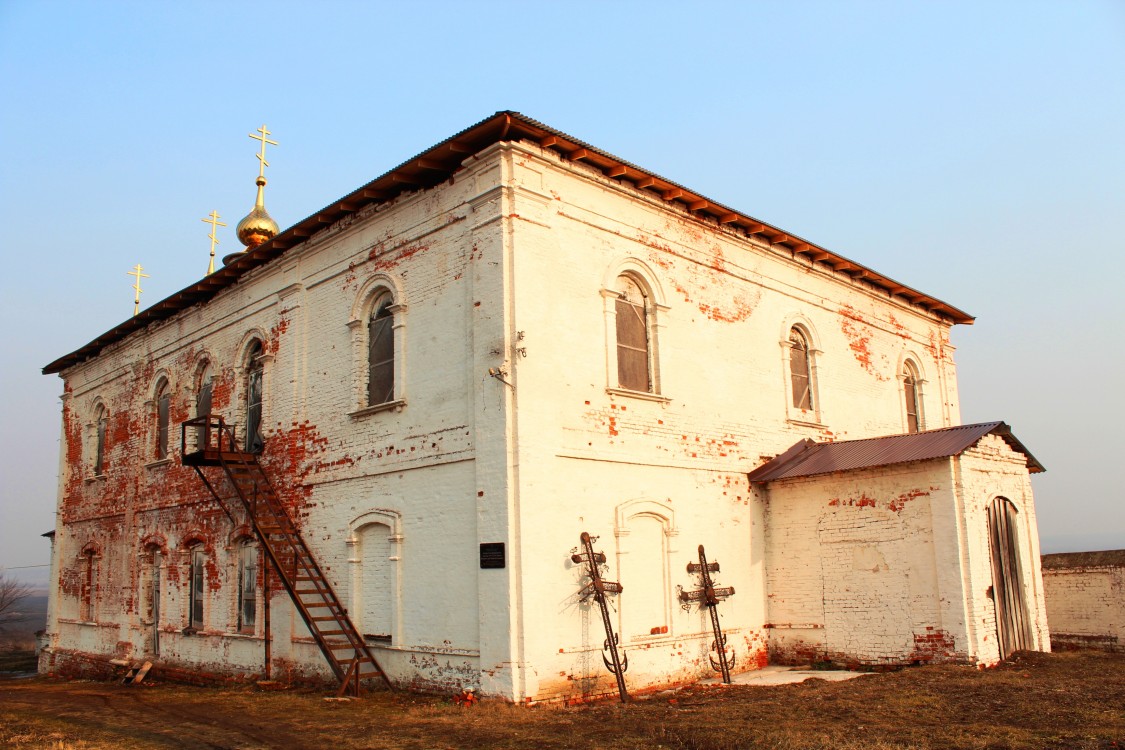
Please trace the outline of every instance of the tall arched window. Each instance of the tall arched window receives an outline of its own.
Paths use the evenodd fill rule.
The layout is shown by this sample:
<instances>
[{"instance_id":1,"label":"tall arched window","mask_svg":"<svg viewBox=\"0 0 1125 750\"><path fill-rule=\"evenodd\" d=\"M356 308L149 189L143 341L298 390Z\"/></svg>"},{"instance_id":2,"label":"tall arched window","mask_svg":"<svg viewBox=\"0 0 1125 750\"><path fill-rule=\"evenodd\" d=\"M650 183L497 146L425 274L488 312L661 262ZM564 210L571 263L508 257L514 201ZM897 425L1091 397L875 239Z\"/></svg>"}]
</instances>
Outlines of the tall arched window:
<instances>
[{"instance_id":1,"label":"tall arched window","mask_svg":"<svg viewBox=\"0 0 1125 750\"><path fill-rule=\"evenodd\" d=\"M155 389L155 406L154 410L155 428L155 458L159 460L166 459L169 454L169 426L171 399L171 389L166 378L161 378Z\"/></svg>"},{"instance_id":2,"label":"tall arched window","mask_svg":"<svg viewBox=\"0 0 1125 750\"><path fill-rule=\"evenodd\" d=\"M198 367L194 385L195 391L194 417L199 418L208 416L212 413L213 371L209 361L204 361ZM194 438L196 450L202 450L211 443L210 425L204 424L196 428Z\"/></svg>"},{"instance_id":3,"label":"tall arched window","mask_svg":"<svg viewBox=\"0 0 1125 750\"><path fill-rule=\"evenodd\" d=\"M95 411L95 433L93 463L93 472L96 477L105 474L106 462L106 445L108 425L108 413L104 405L98 404Z\"/></svg>"},{"instance_id":4,"label":"tall arched window","mask_svg":"<svg viewBox=\"0 0 1125 750\"><path fill-rule=\"evenodd\" d=\"M618 297L615 304L618 383L620 388L637 391L654 392L652 372L651 340L650 333L651 301L646 290L631 276L623 274L617 277L615 287Z\"/></svg>"},{"instance_id":5,"label":"tall arched window","mask_svg":"<svg viewBox=\"0 0 1125 750\"><path fill-rule=\"evenodd\" d=\"M212 368L209 362L205 362L199 367L196 383L196 390L195 417L206 416L212 412L213 374Z\"/></svg>"},{"instance_id":6,"label":"tall arched window","mask_svg":"<svg viewBox=\"0 0 1125 750\"><path fill-rule=\"evenodd\" d=\"M98 579L97 570L97 550L89 546L82 551L83 565L81 587L80 612L80 619L84 622L95 622L97 615L97 583Z\"/></svg>"},{"instance_id":7,"label":"tall arched window","mask_svg":"<svg viewBox=\"0 0 1125 750\"><path fill-rule=\"evenodd\" d=\"M144 545L140 557L138 584L140 606L138 615L145 633L145 653L159 656L159 645L162 553L160 545L149 543Z\"/></svg>"},{"instance_id":8,"label":"tall arched window","mask_svg":"<svg viewBox=\"0 0 1125 750\"><path fill-rule=\"evenodd\" d=\"M793 326L789 333L790 357L790 371L792 391L792 403L794 407L806 411L813 411L813 402L809 346L807 338L799 328Z\"/></svg>"},{"instance_id":9,"label":"tall arched window","mask_svg":"<svg viewBox=\"0 0 1125 750\"><path fill-rule=\"evenodd\" d=\"M394 318L392 308L394 301L388 293L376 299L368 324L368 383L367 406L374 406L390 402L395 399L394 371L395 367Z\"/></svg>"},{"instance_id":10,"label":"tall arched window","mask_svg":"<svg viewBox=\"0 0 1125 750\"><path fill-rule=\"evenodd\" d=\"M189 549L189 557L190 561L189 570L188 625L191 629L200 630L204 628L204 574L206 561L205 550L203 544L196 544Z\"/></svg>"},{"instance_id":11,"label":"tall arched window","mask_svg":"<svg viewBox=\"0 0 1125 750\"><path fill-rule=\"evenodd\" d=\"M919 432L922 426L920 403L920 388L918 372L913 362L907 360L904 364L902 373L907 431L911 433Z\"/></svg>"},{"instance_id":12,"label":"tall arched window","mask_svg":"<svg viewBox=\"0 0 1125 750\"><path fill-rule=\"evenodd\" d=\"M246 424L245 447L247 451L256 453L261 451L264 446L264 438L262 432L262 412L264 364L262 357L264 352L261 341L256 339L251 343L247 356L246 395Z\"/></svg>"},{"instance_id":13,"label":"tall arched window","mask_svg":"<svg viewBox=\"0 0 1125 750\"><path fill-rule=\"evenodd\" d=\"M258 549L251 539L243 539L238 547L238 609L237 628L240 633L254 633L256 628L258 566Z\"/></svg>"},{"instance_id":14,"label":"tall arched window","mask_svg":"<svg viewBox=\"0 0 1125 750\"><path fill-rule=\"evenodd\" d=\"M401 280L381 273L374 275L363 284L353 303L347 326L350 331L353 359L354 417L390 410L400 411L405 405L406 312L407 308Z\"/></svg>"}]
</instances>

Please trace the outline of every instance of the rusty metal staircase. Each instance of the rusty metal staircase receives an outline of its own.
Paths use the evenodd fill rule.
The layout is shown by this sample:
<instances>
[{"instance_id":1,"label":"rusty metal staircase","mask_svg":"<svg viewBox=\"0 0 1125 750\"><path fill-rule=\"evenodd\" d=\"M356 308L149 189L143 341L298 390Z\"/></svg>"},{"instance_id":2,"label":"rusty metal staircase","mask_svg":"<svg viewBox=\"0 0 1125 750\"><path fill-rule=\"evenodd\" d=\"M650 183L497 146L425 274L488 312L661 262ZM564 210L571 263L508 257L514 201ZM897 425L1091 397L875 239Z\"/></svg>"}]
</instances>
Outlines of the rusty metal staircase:
<instances>
[{"instance_id":1,"label":"rusty metal staircase","mask_svg":"<svg viewBox=\"0 0 1125 750\"><path fill-rule=\"evenodd\" d=\"M182 463L193 467L216 500L229 513L216 486L203 471L203 467L221 467L248 514L257 537L295 606L340 683L339 694L358 695L361 680L377 676L393 689L391 682L368 648L280 500L255 454L238 449L233 429L219 416L204 416L182 423Z\"/></svg>"}]
</instances>

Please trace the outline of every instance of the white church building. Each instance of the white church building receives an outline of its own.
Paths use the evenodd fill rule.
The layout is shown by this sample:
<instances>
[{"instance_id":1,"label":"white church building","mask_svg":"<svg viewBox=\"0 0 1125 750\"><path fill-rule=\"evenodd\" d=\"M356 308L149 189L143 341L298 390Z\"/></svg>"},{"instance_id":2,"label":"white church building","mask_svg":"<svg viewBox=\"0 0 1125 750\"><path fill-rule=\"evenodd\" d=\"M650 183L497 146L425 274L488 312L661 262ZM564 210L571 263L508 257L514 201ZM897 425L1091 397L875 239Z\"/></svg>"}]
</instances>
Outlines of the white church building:
<instances>
[{"instance_id":1,"label":"white church building","mask_svg":"<svg viewBox=\"0 0 1125 750\"><path fill-rule=\"evenodd\" d=\"M586 698L618 691L603 658L608 639L597 600L582 595L589 571L575 558L584 531L605 559L599 571L622 590L605 598L631 693L714 676L713 628L707 608L680 598L702 584L687 568L703 544L717 585L735 590L716 606L735 672L775 663L831 662L869 667L937 662L991 664L1016 649L1049 650L1031 474L1043 468L1002 422L961 425L951 327L973 319L949 304L517 113L502 111L449 138L281 232L260 203L239 228L248 248L207 276L43 368L63 378L62 449L45 672L92 672L113 658L152 661L154 674L244 679L385 677L394 687L451 692L468 689L514 701Z\"/></svg>"}]
</instances>

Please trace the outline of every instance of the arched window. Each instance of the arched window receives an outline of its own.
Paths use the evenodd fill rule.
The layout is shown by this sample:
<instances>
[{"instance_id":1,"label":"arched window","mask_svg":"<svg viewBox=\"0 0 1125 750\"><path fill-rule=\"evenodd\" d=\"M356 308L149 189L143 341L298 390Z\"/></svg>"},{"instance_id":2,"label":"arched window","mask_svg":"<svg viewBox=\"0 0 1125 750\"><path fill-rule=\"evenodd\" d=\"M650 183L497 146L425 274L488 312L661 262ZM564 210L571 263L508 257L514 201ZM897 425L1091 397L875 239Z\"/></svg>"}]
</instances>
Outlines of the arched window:
<instances>
[{"instance_id":1,"label":"arched window","mask_svg":"<svg viewBox=\"0 0 1125 750\"><path fill-rule=\"evenodd\" d=\"M798 327L792 327L789 332L790 360L790 373L792 392L792 403L795 408L805 411L812 411L814 406L812 390L810 354L808 340L805 334Z\"/></svg>"},{"instance_id":2,"label":"arched window","mask_svg":"<svg viewBox=\"0 0 1125 750\"><path fill-rule=\"evenodd\" d=\"M354 417L390 410L400 411L405 406L406 306L401 279L379 273L374 275L365 282L354 300L347 325L350 331L353 355Z\"/></svg>"},{"instance_id":3,"label":"arched window","mask_svg":"<svg viewBox=\"0 0 1125 750\"><path fill-rule=\"evenodd\" d=\"M155 389L155 406L154 410L155 426L155 459L160 460L168 458L169 452L169 426L171 399L171 389L166 378L161 378Z\"/></svg>"},{"instance_id":4,"label":"arched window","mask_svg":"<svg viewBox=\"0 0 1125 750\"><path fill-rule=\"evenodd\" d=\"M81 585L80 618L83 622L95 622L97 614L96 608L97 596L97 551L88 546L82 553L83 565Z\"/></svg>"},{"instance_id":5,"label":"arched window","mask_svg":"<svg viewBox=\"0 0 1125 750\"><path fill-rule=\"evenodd\" d=\"M198 417L210 415L213 407L213 371L210 362L204 361L199 368L195 386L196 397L195 408L195 416Z\"/></svg>"},{"instance_id":6,"label":"arched window","mask_svg":"<svg viewBox=\"0 0 1125 750\"><path fill-rule=\"evenodd\" d=\"M106 445L108 425L108 413L104 405L98 404L95 411L95 434L93 464L93 472L96 477L105 474L106 464Z\"/></svg>"},{"instance_id":7,"label":"arched window","mask_svg":"<svg viewBox=\"0 0 1125 750\"><path fill-rule=\"evenodd\" d=\"M138 612L145 634L145 653L159 656L159 646L162 552L161 547L154 543L145 543L140 558L138 582L140 607Z\"/></svg>"},{"instance_id":8,"label":"arched window","mask_svg":"<svg viewBox=\"0 0 1125 750\"><path fill-rule=\"evenodd\" d=\"M213 407L212 399L213 385L213 371L209 361L204 360L197 368L194 386L195 392L194 417L206 417L211 414ZM203 450L212 441L209 424L202 424L194 429L194 450Z\"/></svg>"},{"instance_id":9,"label":"arched window","mask_svg":"<svg viewBox=\"0 0 1125 750\"><path fill-rule=\"evenodd\" d=\"M263 380L264 373L263 348L260 340L255 339L250 345L247 356L246 395L246 424L245 447L248 452L256 453L261 451L264 446L264 438L262 432Z\"/></svg>"},{"instance_id":10,"label":"arched window","mask_svg":"<svg viewBox=\"0 0 1125 750\"><path fill-rule=\"evenodd\" d=\"M204 626L204 580L206 560L205 550L203 544L196 544L189 549L189 568L188 627L194 630L201 630Z\"/></svg>"},{"instance_id":11,"label":"arched window","mask_svg":"<svg viewBox=\"0 0 1125 750\"><path fill-rule=\"evenodd\" d=\"M243 539L238 547L238 611L237 628L239 632L253 634L256 629L258 563L258 550L255 544L250 539Z\"/></svg>"},{"instance_id":12,"label":"arched window","mask_svg":"<svg viewBox=\"0 0 1125 750\"><path fill-rule=\"evenodd\" d=\"M919 432L922 427L922 422L920 404L920 385L917 367L908 359L904 364L902 373L907 431L911 433Z\"/></svg>"},{"instance_id":13,"label":"arched window","mask_svg":"<svg viewBox=\"0 0 1125 750\"><path fill-rule=\"evenodd\" d=\"M368 373L367 406L374 406L395 401L395 356L393 298L388 293L376 299L368 324Z\"/></svg>"},{"instance_id":14,"label":"arched window","mask_svg":"<svg viewBox=\"0 0 1125 750\"><path fill-rule=\"evenodd\" d=\"M623 274L617 277L614 289L618 296L615 303L618 382L619 388L636 391L654 392L651 349L650 323L652 308L650 297L642 285L630 275Z\"/></svg>"}]
</instances>

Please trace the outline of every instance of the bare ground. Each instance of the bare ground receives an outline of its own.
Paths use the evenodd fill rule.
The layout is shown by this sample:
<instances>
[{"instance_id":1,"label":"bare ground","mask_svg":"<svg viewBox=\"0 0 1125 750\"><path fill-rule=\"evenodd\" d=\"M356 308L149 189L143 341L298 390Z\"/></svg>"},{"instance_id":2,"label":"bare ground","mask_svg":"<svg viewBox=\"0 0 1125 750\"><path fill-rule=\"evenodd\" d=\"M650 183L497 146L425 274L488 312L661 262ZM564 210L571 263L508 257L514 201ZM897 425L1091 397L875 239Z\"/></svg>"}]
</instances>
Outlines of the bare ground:
<instances>
[{"instance_id":1,"label":"bare ground","mask_svg":"<svg viewBox=\"0 0 1125 750\"><path fill-rule=\"evenodd\" d=\"M116 684L43 678L0 680L0 747L61 750L188 748L261 749L534 748L728 750L739 748L866 750L999 750L1003 748L1048 748L1054 750L1125 750L1125 655L1089 651L1052 654L1022 653L994 670L952 666L921 667L833 683L820 680L774 687L698 687L657 695L625 705L609 702L572 707L554 705L521 707L487 701L465 709L444 698L381 692L350 701L325 700L325 693L305 690L264 691L251 687L204 688L165 684L124 687Z\"/></svg>"}]
</instances>

